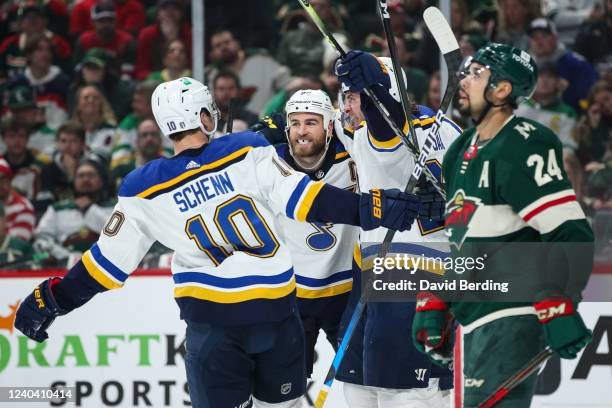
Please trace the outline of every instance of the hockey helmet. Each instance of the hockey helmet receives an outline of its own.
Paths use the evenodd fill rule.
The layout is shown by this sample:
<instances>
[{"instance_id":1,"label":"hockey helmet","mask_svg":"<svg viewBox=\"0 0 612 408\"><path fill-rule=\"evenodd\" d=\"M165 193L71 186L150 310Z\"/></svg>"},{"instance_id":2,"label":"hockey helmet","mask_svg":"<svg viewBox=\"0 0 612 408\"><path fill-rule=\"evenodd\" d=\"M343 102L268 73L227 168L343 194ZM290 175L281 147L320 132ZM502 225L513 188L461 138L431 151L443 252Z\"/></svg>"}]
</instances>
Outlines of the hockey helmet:
<instances>
[{"instance_id":1,"label":"hockey helmet","mask_svg":"<svg viewBox=\"0 0 612 408\"><path fill-rule=\"evenodd\" d=\"M163 134L168 137L175 133L199 128L210 137L216 130L220 116L220 112L216 105L208 88L200 82L192 78L184 77L171 81L165 82L157 86L152 95L151 104L154 117ZM213 130L206 130L201 122L200 114L202 110L206 110L213 120Z\"/></svg>"},{"instance_id":2,"label":"hockey helmet","mask_svg":"<svg viewBox=\"0 0 612 408\"><path fill-rule=\"evenodd\" d=\"M535 90L538 76L538 70L534 59L528 52L524 51L519 48L504 44L496 43L490 43L477 51L468 63L475 62L480 63L490 70L491 74L488 86L495 87L499 81L506 80L512 84L512 91L509 98L510 103L517 104L522 98L526 99L530 98Z\"/></svg>"}]
</instances>

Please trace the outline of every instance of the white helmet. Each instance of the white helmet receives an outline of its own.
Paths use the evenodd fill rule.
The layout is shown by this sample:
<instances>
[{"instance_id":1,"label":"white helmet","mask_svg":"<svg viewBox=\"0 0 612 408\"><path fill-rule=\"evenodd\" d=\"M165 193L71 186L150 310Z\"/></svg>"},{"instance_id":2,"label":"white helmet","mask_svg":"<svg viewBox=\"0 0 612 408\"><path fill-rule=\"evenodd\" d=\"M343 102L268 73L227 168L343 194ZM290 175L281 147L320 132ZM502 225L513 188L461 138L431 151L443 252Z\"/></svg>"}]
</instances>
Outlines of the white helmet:
<instances>
[{"instance_id":1,"label":"white helmet","mask_svg":"<svg viewBox=\"0 0 612 408\"><path fill-rule=\"evenodd\" d=\"M397 83L394 72L393 65L391 58L387 57L377 57L383 63L386 68L388 72L389 78L390 76L391 87L389 91L390 95L398 102L402 101L399 94L399 89ZM407 81L406 73L402 67L402 73L405 86Z\"/></svg>"},{"instance_id":2,"label":"white helmet","mask_svg":"<svg viewBox=\"0 0 612 408\"><path fill-rule=\"evenodd\" d=\"M289 151L293 157L293 153L289 137L289 132L290 122L289 115L293 113L314 113L322 116L323 120L323 127L326 137L325 152L319 161L313 168L317 168L323 160L327 151L330 142L334 131L330 131L330 123L332 123L334 116L334 108L328 95L321 90L305 89L299 90L293 94L286 104L285 108L286 114L286 134L289 144Z\"/></svg>"},{"instance_id":3,"label":"white helmet","mask_svg":"<svg viewBox=\"0 0 612 408\"><path fill-rule=\"evenodd\" d=\"M155 120L165 136L169 136L175 133L199 128L210 137L216 130L220 114L208 88L200 82L192 78L183 77L178 79L158 85L152 95L151 104ZM199 116L202 109L206 110L210 115L213 121L213 129L209 131L205 129Z\"/></svg>"}]
</instances>

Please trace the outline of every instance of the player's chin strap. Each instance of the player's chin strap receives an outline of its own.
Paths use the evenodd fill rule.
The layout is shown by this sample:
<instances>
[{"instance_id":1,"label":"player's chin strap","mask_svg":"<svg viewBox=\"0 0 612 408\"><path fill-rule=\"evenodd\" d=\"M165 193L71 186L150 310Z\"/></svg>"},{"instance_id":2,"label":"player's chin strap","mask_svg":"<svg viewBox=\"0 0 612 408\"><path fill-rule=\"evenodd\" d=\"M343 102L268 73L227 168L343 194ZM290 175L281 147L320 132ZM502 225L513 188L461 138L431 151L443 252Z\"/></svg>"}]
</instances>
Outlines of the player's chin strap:
<instances>
[{"instance_id":1,"label":"player's chin strap","mask_svg":"<svg viewBox=\"0 0 612 408\"><path fill-rule=\"evenodd\" d=\"M491 87L490 83L486 85L483 97L487 104L485 108L480 114L477 119L474 120L474 126L478 126L489 112L491 108L496 107L502 107L506 105L509 105L509 102L505 102L497 105L490 101L487 97L487 92Z\"/></svg>"},{"instance_id":2,"label":"player's chin strap","mask_svg":"<svg viewBox=\"0 0 612 408\"><path fill-rule=\"evenodd\" d=\"M291 141L289 135L289 128L288 125L285 129L286 136L288 143L289 152L290 154L301 169L307 172L312 172L319 169L325 159L332 137L332 132L334 131L329 131L329 129L326 129L326 141L324 150L321 155L319 159L315 164L311 166L307 166L303 165L302 161L297 158L293 151Z\"/></svg>"},{"instance_id":3,"label":"player's chin strap","mask_svg":"<svg viewBox=\"0 0 612 408\"><path fill-rule=\"evenodd\" d=\"M212 113L207 110L208 109L203 108L207 113L213 122L213 126L211 130L209 131L205 128L204 124L200 121L200 125L199 126L202 131L208 136L209 140L212 140L217 129L220 115L220 113L217 107L213 105L213 111Z\"/></svg>"}]
</instances>

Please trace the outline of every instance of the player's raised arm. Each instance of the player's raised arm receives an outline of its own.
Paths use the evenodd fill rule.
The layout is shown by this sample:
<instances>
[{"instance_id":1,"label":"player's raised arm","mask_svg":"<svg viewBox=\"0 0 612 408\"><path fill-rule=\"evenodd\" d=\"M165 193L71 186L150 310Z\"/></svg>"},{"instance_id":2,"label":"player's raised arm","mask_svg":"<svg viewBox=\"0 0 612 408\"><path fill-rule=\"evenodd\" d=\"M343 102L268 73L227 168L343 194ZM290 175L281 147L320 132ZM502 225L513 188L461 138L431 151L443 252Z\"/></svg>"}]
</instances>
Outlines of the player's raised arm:
<instances>
[{"instance_id":1,"label":"player's raised arm","mask_svg":"<svg viewBox=\"0 0 612 408\"><path fill-rule=\"evenodd\" d=\"M21 303L15 318L15 327L36 342L43 342L48 336L46 331L56 317L66 314L84 304L99 292L122 287L129 275L138 265L153 243L138 215L137 204L133 198L121 198L103 230L99 239L68 272L64 278L56 277L50 278L39 284L29 296Z\"/></svg>"}]
</instances>

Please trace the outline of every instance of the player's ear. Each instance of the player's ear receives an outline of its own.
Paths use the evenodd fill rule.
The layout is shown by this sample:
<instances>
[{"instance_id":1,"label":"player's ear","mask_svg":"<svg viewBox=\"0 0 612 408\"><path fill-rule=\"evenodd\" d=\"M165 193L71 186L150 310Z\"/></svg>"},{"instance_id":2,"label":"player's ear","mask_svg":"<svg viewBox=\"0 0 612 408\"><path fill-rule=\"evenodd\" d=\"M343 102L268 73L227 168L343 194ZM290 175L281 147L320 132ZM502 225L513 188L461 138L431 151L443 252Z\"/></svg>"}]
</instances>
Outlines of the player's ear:
<instances>
[{"instance_id":1,"label":"player's ear","mask_svg":"<svg viewBox=\"0 0 612 408\"><path fill-rule=\"evenodd\" d=\"M503 80L499 81L493 89L493 94L496 103L507 100L510 96L512 92L512 85L509 81Z\"/></svg>"},{"instance_id":2,"label":"player's ear","mask_svg":"<svg viewBox=\"0 0 612 408\"><path fill-rule=\"evenodd\" d=\"M200 120L204 127L207 131L211 131L212 130L214 125L212 117L206 109L202 109L200 113Z\"/></svg>"}]
</instances>

